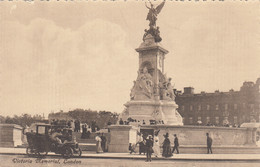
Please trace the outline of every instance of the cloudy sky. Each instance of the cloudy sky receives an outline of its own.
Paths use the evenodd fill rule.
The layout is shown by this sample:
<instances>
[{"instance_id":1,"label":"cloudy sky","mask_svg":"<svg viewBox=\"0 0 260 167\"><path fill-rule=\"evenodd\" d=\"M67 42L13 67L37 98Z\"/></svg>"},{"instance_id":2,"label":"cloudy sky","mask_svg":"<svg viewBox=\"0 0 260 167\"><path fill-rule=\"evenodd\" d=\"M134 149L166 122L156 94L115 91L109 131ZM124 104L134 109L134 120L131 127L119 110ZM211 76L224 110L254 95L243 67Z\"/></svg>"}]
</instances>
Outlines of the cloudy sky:
<instances>
[{"instance_id":1,"label":"cloudy sky","mask_svg":"<svg viewBox=\"0 0 260 167\"><path fill-rule=\"evenodd\" d=\"M23 113L36 114L48 113L53 111L74 109L78 108L119 112L123 111L123 104L128 101L133 82L137 78L138 62L138 55L135 49L141 44L144 29L148 28L148 23L145 19L148 12L143 2L93 2L79 1L77 2L1 2L0 11L0 103L1 115L19 115ZM172 2L168 1L159 15L157 23L160 27L162 39L161 43L170 53L166 55L165 68L168 77L172 77L176 88L180 90L187 86L193 86L197 93L203 91L212 92L216 90L227 91L232 88L238 91L244 81L255 81L260 75L260 23L259 19L260 13L260 5L259 1L251 2L242 2L238 1L224 2ZM155 4L159 4L158 0Z\"/></svg>"}]
</instances>

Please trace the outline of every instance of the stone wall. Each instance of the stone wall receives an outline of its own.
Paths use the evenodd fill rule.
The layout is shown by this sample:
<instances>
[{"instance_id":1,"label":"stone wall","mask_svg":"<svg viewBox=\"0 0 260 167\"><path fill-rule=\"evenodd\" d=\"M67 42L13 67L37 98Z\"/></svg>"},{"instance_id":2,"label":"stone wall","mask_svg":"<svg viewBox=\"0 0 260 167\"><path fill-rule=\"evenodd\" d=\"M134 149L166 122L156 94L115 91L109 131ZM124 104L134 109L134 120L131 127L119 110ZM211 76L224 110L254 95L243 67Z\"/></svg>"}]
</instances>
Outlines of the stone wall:
<instances>
[{"instance_id":1,"label":"stone wall","mask_svg":"<svg viewBox=\"0 0 260 167\"><path fill-rule=\"evenodd\" d=\"M206 133L209 133L211 138L213 139L213 146L256 146L256 139L255 135L256 131L256 128L239 128L219 127L197 126L179 126L159 125L150 125L146 126L142 126L141 129L153 129L155 130L160 129L159 137L160 143L161 146L165 137L163 136L167 131L169 134L169 138L172 144L174 140L174 138L173 134L177 134L179 141L180 146L206 146Z\"/></svg>"},{"instance_id":2,"label":"stone wall","mask_svg":"<svg viewBox=\"0 0 260 167\"><path fill-rule=\"evenodd\" d=\"M0 147L17 147L18 145L22 145L22 130L23 128L21 126L13 124L0 124Z\"/></svg>"}]
</instances>

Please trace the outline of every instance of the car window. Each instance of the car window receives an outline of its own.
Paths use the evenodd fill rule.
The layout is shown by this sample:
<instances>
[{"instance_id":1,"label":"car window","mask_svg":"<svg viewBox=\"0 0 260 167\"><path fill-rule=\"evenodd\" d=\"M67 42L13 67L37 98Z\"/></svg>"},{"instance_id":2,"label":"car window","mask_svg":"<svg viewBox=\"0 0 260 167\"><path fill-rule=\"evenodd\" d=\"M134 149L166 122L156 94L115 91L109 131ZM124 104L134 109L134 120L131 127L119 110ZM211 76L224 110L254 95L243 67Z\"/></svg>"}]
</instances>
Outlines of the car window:
<instances>
[{"instance_id":1,"label":"car window","mask_svg":"<svg viewBox=\"0 0 260 167\"><path fill-rule=\"evenodd\" d=\"M45 134L45 126L38 126L38 134Z\"/></svg>"}]
</instances>

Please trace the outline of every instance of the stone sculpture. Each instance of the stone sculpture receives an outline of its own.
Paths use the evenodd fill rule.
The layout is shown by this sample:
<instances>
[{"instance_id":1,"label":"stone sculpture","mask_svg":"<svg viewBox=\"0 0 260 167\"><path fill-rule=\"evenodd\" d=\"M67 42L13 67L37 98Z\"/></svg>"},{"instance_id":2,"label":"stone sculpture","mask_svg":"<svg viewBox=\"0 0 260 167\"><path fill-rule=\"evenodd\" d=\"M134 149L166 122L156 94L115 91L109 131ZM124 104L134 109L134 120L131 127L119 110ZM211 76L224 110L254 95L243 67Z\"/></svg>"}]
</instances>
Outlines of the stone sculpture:
<instances>
[{"instance_id":1,"label":"stone sculpture","mask_svg":"<svg viewBox=\"0 0 260 167\"><path fill-rule=\"evenodd\" d=\"M143 37L143 41L145 37L149 34L150 34L154 37L155 41L155 42L159 42L163 39L160 37L160 33L159 28L160 27L156 26L157 15L159 14L163 7L165 3L165 1L164 1L160 4L155 8L154 9L154 5L150 2L150 6L149 8L145 2L146 7L149 9L149 12L148 12L146 20L149 20L149 28L150 26L149 30L145 29L145 33Z\"/></svg>"},{"instance_id":2,"label":"stone sculpture","mask_svg":"<svg viewBox=\"0 0 260 167\"><path fill-rule=\"evenodd\" d=\"M142 68L144 69L138 71L138 76L136 81L134 81L134 85L131 91L130 96L132 100L134 100L137 94L142 94L149 99L151 99L153 95L154 89L154 84L152 80L152 76L148 73L148 71L146 67Z\"/></svg>"}]
</instances>

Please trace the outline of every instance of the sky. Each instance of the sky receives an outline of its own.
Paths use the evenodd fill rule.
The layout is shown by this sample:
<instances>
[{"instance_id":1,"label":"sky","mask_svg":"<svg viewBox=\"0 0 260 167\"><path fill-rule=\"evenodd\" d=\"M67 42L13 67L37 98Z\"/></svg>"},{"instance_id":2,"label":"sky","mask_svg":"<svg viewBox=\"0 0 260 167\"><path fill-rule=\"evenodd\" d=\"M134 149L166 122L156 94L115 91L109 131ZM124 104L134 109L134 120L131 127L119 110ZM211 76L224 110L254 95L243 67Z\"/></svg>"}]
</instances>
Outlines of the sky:
<instances>
[{"instance_id":1,"label":"sky","mask_svg":"<svg viewBox=\"0 0 260 167\"><path fill-rule=\"evenodd\" d=\"M52 111L56 112L60 110L67 111L77 108L97 110L105 110L119 113L123 111L125 103L130 100L130 91L137 76L138 66L138 53L134 50L140 46L144 32L149 23L146 19L148 11L143 1L123 1L109 2L95 1L23 2L9 2L5 1L0 4L0 115L9 116L25 114L43 114L47 115ZM244 81L255 81L260 75L260 1L241 2L237 1L215 2L211 1L205 2L195 2L167 1L158 17L157 24L160 28L162 40L161 45L169 51L165 60L165 71L168 77L172 77L172 83L176 89L181 90L185 87L191 86L195 88L195 94L204 91L209 92L220 91L239 90ZM153 3L157 5L162 1L157 1Z\"/></svg>"}]
</instances>

